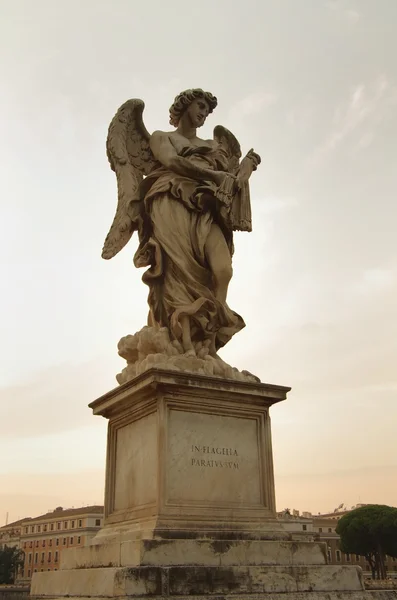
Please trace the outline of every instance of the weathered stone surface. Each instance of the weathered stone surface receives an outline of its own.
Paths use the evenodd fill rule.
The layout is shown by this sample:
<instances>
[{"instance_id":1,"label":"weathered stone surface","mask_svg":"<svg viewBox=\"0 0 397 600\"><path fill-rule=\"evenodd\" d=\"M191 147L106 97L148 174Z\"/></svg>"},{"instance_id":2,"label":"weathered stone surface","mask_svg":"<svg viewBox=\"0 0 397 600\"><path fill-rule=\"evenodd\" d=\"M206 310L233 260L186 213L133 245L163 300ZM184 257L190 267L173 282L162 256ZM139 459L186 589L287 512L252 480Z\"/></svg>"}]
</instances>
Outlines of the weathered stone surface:
<instances>
[{"instance_id":1,"label":"weathered stone surface","mask_svg":"<svg viewBox=\"0 0 397 600\"><path fill-rule=\"evenodd\" d=\"M361 569L353 567L333 566L233 566L226 567L180 566L168 567L149 566L145 567L81 569L73 571L61 571L49 573L40 573L40 577L34 577L31 592L33 596L53 596L57 589L58 595L79 596L99 595L106 596L127 596L131 597L157 595L182 597L194 594L202 595L227 594L236 595L254 593L259 594L270 593L352 591L363 590Z\"/></svg>"},{"instance_id":2,"label":"weathered stone surface","mask_svg":"<svg viewBox=\"0 0 397 600\"><path fill-rule=\"evenodd\" d=\"M247 600L397 600L397 591L373 591L357 592L345 591L343 592L294 592L282 594L277 593L255 594L248 594L242 593L237 596L229 594L215 595L186 595L175 597L179 600L206 600L210 598L217 600ZM105 596L99 596L93 597L89 596L83 597L81 595L80 600L102 600ZM150 595L150 600L164 600L167 596ZM134 596L134 600L146 600L149 596ZM63 596L52 596L50 600L63 600ZM119 596L119 600L127 600L127 597Z\"/></svg>"},{"instance_id":3,"label":"weathered stone surface","mask_svg":"<svg viewBox=\"0 0 397 600\"><path fill-rule=\"evenodd\" d=\"M103 415L109 419L105 504L105 526L96 536L95 543L112 543L144 538L162 537L177 538L184 537L243 538L264 536L270 539L286 539L290 535L282 529L276 518L269 406L285 398L289 388L264 384L222 380L198 375L152 370L144 373L133 381L114 390L91 404L95 414Z\"/></svg>"},{"instance_id":4,"label":"weathered stone surface","mask_svg":"<svg viewBox=\"0 0 397 600\"><path fill-rule=\"evenodd\" d=\"M145 326L133 335L128 335L121 338L118 344L118 354L127 360L127 366L116 377L119 384L125 383L148 370L153 368L198 374L239 381L254 382L260 382L259 378L245 370L241 371L229 365L218 356L210 355L209 339L207 344L201 341L192 343L195 352L187 355L184 350L182 345L176 340L171 341L167 327L158 328Z\"/></svg>"},{"instance_id":5,"label":"weathered stone surface","mask_svg":"<svg viewBox=\"0 0 397 600\"><path fill-rule=\"evenodd\" d=\"M325 544L306 542L245 541L175 540L138 540L116 544L102 544L64 550L61 559L61 569L65 570L69 569L113 566L175 566L179 565L193 566L221 566L244 565L250 566L269 565L325 565Z\"/></svg>"}]
</instances>

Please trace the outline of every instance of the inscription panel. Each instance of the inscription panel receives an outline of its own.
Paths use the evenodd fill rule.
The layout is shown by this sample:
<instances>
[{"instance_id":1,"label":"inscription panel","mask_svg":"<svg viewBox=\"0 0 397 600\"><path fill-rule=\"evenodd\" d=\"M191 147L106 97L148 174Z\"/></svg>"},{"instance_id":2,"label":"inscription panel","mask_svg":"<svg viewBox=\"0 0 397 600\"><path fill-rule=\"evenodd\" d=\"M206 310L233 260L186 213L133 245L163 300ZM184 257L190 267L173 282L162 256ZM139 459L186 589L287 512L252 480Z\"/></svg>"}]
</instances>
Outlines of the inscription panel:
<instances>
[{"instance_id":1,"label":"inscription panel","mask_svg":"<svg viewBox=\"0 0 397 600\"><path fill-rule=\"evenodd\" d=\"M114 511L131 508L154 502L157 496L157 458L158 454L157 441L157 423L156 414L152 413L117 430L116 447L114 502Z\"/></svg>"},{"instance_id":2,"label":"inscription panel","mask_svg":"<svg viewBox=\"0 0 397 600\"><path fill-rule=\"evenodd\" d=\"M169 410L168 431L167 468L167 499L171 502L179 502L213 504L235 504L243 506L261 504L260 457L258 423L256 419L200 413L171 409Z\"/></svg>"}]
</instances>

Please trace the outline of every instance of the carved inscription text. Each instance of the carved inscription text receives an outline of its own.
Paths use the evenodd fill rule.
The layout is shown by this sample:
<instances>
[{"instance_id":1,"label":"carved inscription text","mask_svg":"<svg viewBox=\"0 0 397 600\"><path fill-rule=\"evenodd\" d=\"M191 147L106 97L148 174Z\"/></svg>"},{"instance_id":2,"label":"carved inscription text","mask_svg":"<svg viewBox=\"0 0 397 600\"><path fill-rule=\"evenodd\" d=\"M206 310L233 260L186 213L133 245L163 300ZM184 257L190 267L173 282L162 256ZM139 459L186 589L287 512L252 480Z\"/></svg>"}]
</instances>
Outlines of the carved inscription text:
<instances>
[{"instance_id":1,"label":"carved inscription text","mask_svg":"<svg viewBox=\"0 0 397 600\"><path fill-rule=\"evenodd\" d=\"M217 457L239 457L238 453L235 448L219 447L195 445L191 445L191 453L205 454L212 455L212 457L205 458L191 457L191 466L203 467L220 468L239 469L239 462L234 458L231 460L224 460Z\"/></svg>"}]
</instances>

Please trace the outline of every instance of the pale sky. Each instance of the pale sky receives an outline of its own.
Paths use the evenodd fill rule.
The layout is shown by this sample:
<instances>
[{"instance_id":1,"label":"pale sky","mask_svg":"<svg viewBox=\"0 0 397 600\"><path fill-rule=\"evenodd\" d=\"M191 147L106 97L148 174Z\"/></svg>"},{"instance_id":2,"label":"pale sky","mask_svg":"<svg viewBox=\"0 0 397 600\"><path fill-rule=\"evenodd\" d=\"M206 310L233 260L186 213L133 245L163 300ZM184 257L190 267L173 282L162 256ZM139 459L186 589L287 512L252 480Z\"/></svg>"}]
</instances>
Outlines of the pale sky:
<instances>
[{"instance_id":1,"label":"pale sky","mask_svg":"<svg viewBox=\"0 0 397 600\"><path fill-rule=\"evenodd\" d=\"M106 420L92 416L87 404L116 385L115 374L124 366L117 354L117 340L145 325L147 288L132 263L136 239L111 261L101 260L101 248L116 209L116 182L104 153L107 128L117 108L130 97L142 98L146 104L144 119L148 130L168 129L168 109L176 94L189 87L202 87L216 95L220 103L201 133L209 138L216 123L232 129L246 152L253 146L263 159L252 179L253 234L238 233L229 305L244 317L247 325L221 353L231 365L251 371L266 382L292 386L288 400L272 409L277 506L320 512L364 501L397 505L397 203L397 0L202 0L198 3L175 0L0 0L0 59L2 90L0 94L1 351L0 362L0 522L36 515L60 505L67 507L103 502Z\"/></svg>"}]
</instances>

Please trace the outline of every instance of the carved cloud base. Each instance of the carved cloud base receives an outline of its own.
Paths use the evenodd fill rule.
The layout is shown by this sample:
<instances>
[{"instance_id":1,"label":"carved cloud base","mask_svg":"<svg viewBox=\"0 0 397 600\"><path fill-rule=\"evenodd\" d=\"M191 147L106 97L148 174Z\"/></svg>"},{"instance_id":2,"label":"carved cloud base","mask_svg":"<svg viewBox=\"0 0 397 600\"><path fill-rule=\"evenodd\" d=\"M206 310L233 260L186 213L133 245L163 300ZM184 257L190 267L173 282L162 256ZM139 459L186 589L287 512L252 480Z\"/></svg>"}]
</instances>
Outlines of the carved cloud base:
<instances>
[{"instance_id":1,"label":"carved cloud base","mask_svg":"<svg viewBox=\"0 0 397 600\"><path fill-rule=\"evenodd\" d=\"M170 341L169 333L167 328L158 328L146 326L133 335L128 335L120 339L118 346L119 355L127 360L127 366L116 377L119 384L123 384L133 379L137 376L152 368L176 371L240 381L259 383L259 378L246 371L240 371L236 368L230 366L219 357L214 357L209 354L209 343L194 343L195 356L185 354L182 347L177 340Z\"/></svg>"}]
</instances>

